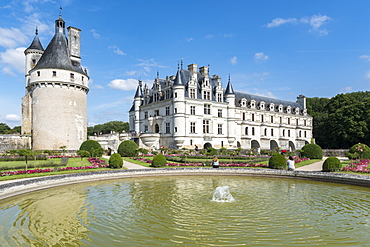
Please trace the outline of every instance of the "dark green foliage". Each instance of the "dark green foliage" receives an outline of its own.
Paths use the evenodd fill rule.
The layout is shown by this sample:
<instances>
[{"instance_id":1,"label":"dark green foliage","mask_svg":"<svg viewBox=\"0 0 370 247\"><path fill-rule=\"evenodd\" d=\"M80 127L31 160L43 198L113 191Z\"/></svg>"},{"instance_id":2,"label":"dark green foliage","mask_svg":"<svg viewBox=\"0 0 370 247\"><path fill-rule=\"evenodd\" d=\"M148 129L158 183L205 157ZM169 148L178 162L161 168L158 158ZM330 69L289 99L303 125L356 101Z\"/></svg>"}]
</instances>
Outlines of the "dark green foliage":
<instances>
[{"instance_id":1,"label":"dark green foliage","mask_svg":"<svg viewBox=\"0 0 370 247\"><path fill-rule=\"evenodd\" d=\"M77 152L77 156L78 154L81 158L81 160L85 157L90 157L91 156L90 152L89 152L85 150L78 150Z\"/></svg>"},{"instance_id":2,"label":"dark green foliage","mask_svg":"<svg viewBox=\"0 0 370 247\"><path fill-rule=\"evenodd\" d=\"M343 168L342 167L341 163L339 159L335 157L328 157L324 162L322 167L322 171L327 172L332 172L339 171Z\"/></svg>"},{"instance_id":3,"label":"dark green foliage","mask_svg":"<svg viewBox=\"0 0 370 247\"><path fill-rule=\"evenodd\" d=\"M349 159L370 159L370 148L365 144L359 143L352 146L349 151L346 155Z\"/></svg>"},{"instance_id":4,"label":"dark green foliage","mask_svg":"<svg viewBox=\"0 0 370 247\"><path fill-rule=\"evenodd\" d=\"M157 154L156 157L155 155L152 161L152 165L150 166L157 167L161 167L166 165L166 161L167 161L165 156L161 154Z\"/></svg>"},{"instance_id":5,"label":"dark green foliage","mask_svg":"<svg viewBox=\"0 0 370 247\"><path fill-rule=\"evenodd\" d=\"M138 151L138 152L143 154L144 155L148 154L150 152L148 150L143 148L139 148Z\"/></svg>"},{"instance_id":6,"label":"dark green foliage","mask_svg":"<svg viewBox=\"0 0 370 247\"><path fill-rule=\"evenodd\" d=\"M207 148L207 155L217 155L218 153L219 152L215 149L211 147Z\"/></svg>"},{"instance_id":7,"label":"dark green foliage","mask_svg":"<svg viewBox=\"0 0 370 247\"><path fill-rule=\"evenodd\" d=\"M137 152L138 146L134 141L129 140L125 140L119 145L118 149L118 153L123 157L133 157L137 156Z\"/></svg>"},{"instance_id":8,"label":"dark green foliage","mask_svg":"<svg viewBox=\"0 0 370 247\"><path fill-rule=\"evenodd\" d=\"M102 147L101 146L97 141L93 140L86 140L88 141L84 141L81 145L79 150L83 150L87 151L92 155L93 150L97 150Z\"/></svg>"},{"instance_id":9,"label":"dark green foliage","mask_svg":"<svg viewBox=\"0 0 370 247\"><path fill-rule=\"evenodd\" d=\"M10 134L21 133L21 127L19 126L17 126L12 129L6 124L4 123L0 123L0 134Z\"/></svg>"},{"instance_id":10,"label":"dark green foliage","mask_svg":"<svg viewBox=\"0 0 370 247\"><path fill-rule=\"evenodd\" d=\"M302 148L303 152L304 153L302 153L304 157L312 159L322 159L322 150L320 146L316 144L307 144Z\"/></svg>"},{"instance_id":11,"label":"dark green foliage","mask_svg":"<svg viewBox=\"0 0 370 247\"><path fill-rule=\"evenodd\" d=\"M104 149L100 147L101 148L96 149L92 149L91 154L92 157L102 157L102 156L104 153Z\"/></svg>"},{"instance_id":12,"label":"dark green foliage","mask_svg":"<svg viewBox=\"0 0 370 247\"><path fill-rule=\"evenodd\" d=\"M269 168L274 169L282 169L286 170L287 168L287 162L285 158L282 154L278 153L274 153L269 160Z\"/></svg>"},{"instance_id":13,"label":"dark green foliage","mask_svg":"<svg viewBox=\"0 0 370 247\"><path fill-rule=\"evenodd\" d=\"M120 154L119 153L115 153L111 155L109 161L109 167L112 168L122 168L123 164L123 160Z\"/></svg>"},{"instance_id":14,"label":"dark green foliage","mask_svg":"<svg viewBox=\"0 0 370 247\"><path fill-rule=\"evenodd\" d=\"M128 122L116 121L111 121L103 124L99 124L92 127L88 127L87 129L89 137L90 136L94 135L95 133L99 135L102 134L108 134L112 132L110 131L113 131L117 133L121 133L123 131L127 132L129 129L129 124Z\"/></svg>"}]
</instances>

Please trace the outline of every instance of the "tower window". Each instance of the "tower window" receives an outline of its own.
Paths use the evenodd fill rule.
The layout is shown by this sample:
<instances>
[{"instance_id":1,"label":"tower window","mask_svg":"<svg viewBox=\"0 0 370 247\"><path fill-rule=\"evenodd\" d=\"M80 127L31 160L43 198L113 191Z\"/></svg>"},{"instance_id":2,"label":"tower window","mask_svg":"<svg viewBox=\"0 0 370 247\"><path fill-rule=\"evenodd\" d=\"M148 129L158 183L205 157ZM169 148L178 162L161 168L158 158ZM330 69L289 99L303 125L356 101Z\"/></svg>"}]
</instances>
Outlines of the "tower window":
<instances>
[{"instance_id":1,"label":"tower window","mask_svg":"<svg viewBox=\"0 0 370 247\"><path fill-rule=\"evenodd\" d=\"M33 68L36 64L36 60L34 58L32 61L32 66Z\"/></svg>"},{"instance_id":2,"label":"tower window","mask_svg":"<svg viewBox=\"0 0 370 247\"><path fill-rule=\"evenodd\" d=\"M74 79L74 73L70 73L70 79Z\"/></svg>"},{"instance_id":3,"label":"tower window","mask_svg":"<svg viewBox=\"0 0 370 247\"><path fill-rule=\"evenodd\" d=\"M37 76L40 76L40 71L37 71Z\"/></svg>"},{"instance_id":4,"label":"tower window","mask_svg":"<svg viewBox=\"0 0 370 247\"><path fill-rule=\"evenodd\" d=\"M52 75L55 77L57 75L56 71L52 71Z\"/></svg>"}]
</instances>

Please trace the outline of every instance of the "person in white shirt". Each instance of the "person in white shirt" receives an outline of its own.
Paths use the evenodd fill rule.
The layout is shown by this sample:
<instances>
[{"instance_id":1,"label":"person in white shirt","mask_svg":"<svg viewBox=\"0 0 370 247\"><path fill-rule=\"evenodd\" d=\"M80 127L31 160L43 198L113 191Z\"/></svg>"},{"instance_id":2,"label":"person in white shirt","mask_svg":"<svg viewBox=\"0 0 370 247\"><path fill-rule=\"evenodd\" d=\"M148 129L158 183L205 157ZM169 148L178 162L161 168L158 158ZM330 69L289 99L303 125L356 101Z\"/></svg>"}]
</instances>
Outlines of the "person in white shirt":
<instances>
[{"instance_id":1,"label":"person in white shirt","mask_svg":"<svg viewBox=\"0 0 370 247\"><path fill-rule=\"evenodd\" d=\"M290 171L294 171L295 169L295 161L294 161L292 156L289 156L289 158L287 162L289 172Z\"/></svg>"}]
</instances>

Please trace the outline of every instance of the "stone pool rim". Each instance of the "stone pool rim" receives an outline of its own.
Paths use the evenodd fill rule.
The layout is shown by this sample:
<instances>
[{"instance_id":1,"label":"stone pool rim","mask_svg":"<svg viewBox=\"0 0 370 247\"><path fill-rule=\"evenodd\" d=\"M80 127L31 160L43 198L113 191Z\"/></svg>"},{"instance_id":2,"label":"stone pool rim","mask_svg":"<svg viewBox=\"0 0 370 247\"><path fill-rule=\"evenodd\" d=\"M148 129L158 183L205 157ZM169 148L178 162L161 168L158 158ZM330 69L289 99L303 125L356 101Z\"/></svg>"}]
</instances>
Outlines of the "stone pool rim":
<instances>
[{"instance_id":1,"label":"stone pool rim","mask_svg":"<svg viewBox=\"0 0 370 247\"><path fill-rule=\"evenodd\" d=\"M306 179L327 182L331 182L354 185L370 187L370 176L350 174L335 173L314 171L294 171L267 169L239 168L221 168L217 169L211 168L159 168L155 169L138 169L120 170L92 171L88 172L47 176L16 180L0 184L0 200L30 192L54 187L78 183L103 180L138 177L158 176L181 175L205 175L234 176L256 176L275 177L299 179Z\"/></svg>"}]
</instances>

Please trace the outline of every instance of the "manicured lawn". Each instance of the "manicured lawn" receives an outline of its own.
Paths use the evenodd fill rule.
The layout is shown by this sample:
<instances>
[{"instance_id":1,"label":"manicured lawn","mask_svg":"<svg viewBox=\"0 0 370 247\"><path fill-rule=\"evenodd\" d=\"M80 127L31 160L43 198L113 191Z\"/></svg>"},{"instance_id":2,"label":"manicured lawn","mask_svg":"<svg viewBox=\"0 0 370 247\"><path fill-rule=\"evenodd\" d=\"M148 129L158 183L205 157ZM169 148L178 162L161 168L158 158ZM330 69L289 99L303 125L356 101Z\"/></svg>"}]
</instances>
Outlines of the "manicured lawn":
<instances>
[{"instance_id":1,"label":"manicured lawn","mask_svg":"<svg viewBox=\"0 0 370 247\"><path fill-rule=\"evenodd\" d=\"M312 160L308 160L300 162L295 164L296 169L297 168L308 165L321 161L320 159L310 159Z\"/></svg>"},{"instance_id":2,"label":"manicured lawn","mask_svg":"<svg viewBox=\"0 0 370 247\"><path fill-rule=\"evenodd\" d=\"M36 168L41 166L39 165L42 165L47 164L51 166L42 166L45 167L53 167L56 165L61 164L61 158L53 158L55 159L41 160L35 160L37 161L32 160L28 160L28 168ZM68 161L67 166L72 167L82 166L86 166L90 165L90 163L85 157L82 161L81 158L69 158ZM1 162L0 163L0 169L6 167L12 168L15 167L26 166L26 162L24 161L3 161Z\"/></svg>"}]
</instances>

